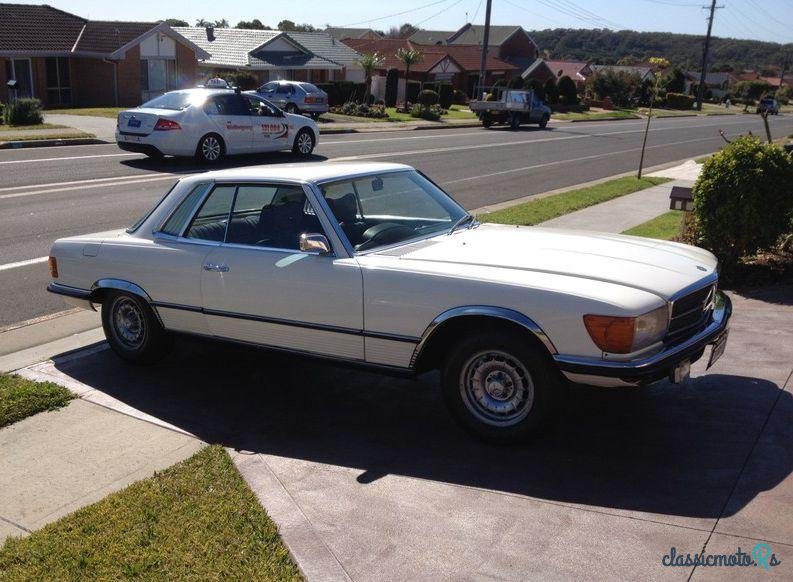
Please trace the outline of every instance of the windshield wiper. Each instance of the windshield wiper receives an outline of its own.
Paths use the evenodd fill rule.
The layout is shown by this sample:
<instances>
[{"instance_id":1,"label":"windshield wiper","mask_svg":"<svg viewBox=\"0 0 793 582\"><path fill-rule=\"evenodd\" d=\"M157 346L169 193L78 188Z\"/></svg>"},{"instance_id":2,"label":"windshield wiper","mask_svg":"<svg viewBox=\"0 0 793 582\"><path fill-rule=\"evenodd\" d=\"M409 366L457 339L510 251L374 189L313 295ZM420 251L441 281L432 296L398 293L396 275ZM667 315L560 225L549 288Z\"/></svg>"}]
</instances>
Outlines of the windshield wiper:
<instances>
[{"instance_id":1,"label":"windshield wiper","mask_svg":"<svg viewBox=\"0 0 793 582\"><path fill-rule=\"evenodd\" d=\"M464 224L470 221L473 222L474 220L474 216L470 214L466 214L455 222L455 223L451 228L448 233L450 236L456 229L460 227Z\"/></svg>"}]
</instances>

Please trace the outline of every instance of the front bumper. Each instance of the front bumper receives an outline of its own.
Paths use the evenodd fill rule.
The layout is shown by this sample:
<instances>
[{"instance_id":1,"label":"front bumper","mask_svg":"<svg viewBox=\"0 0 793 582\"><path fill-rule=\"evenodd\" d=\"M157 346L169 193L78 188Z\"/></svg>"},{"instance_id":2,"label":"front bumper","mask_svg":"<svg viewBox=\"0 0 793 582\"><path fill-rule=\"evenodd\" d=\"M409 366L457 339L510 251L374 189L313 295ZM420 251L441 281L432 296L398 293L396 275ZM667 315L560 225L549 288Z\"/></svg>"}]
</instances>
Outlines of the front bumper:
<instances>
[{"instance_id":1,"label":"front bumper","mask_svg":"<svg viewBox=\"0 0 793 582\"><path fill-rule=\"evenodd\" d=\"M716 343L728 331L732 308L730 299L719 291L716 299L716 303L710 323L701 331L683 342L665 347L662 351L642 359L630 361L610 361L586 357L554 355L554 359L562 373L572 382L602 386L639 386L649 384L669 377L677 365L685 361L694 362L702 356L707 346Z\"/></svg>"}]
</instances>

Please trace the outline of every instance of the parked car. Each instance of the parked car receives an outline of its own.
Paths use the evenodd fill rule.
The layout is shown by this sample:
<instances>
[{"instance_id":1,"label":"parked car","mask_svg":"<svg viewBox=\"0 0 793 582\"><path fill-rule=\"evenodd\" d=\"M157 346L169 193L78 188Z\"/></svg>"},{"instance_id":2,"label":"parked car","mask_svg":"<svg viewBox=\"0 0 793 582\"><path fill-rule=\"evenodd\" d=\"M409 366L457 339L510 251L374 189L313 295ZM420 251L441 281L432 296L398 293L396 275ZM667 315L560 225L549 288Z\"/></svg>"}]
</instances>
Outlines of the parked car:
<instances>
[{"instance_id":1,"label":"parked car","mask_svg":"<svg viewBox=\"0 0 793 582\"><path fill-rule=\"evenodd\" d=\"M345 162L253 167L205 173L183 178L148 213L119 237L66 237L53 243L49 261L53 279L47 289L88 310L100 305L106 339L119 357L140 364L164 357L174 334L191 334L310 355L406 376L439 368L447 406L462 425L485 438L498 441L520 441L541 430L566 381L602 386L636 387L664 379L680 382L711 344L710 365L723 353L731 311L730 299L717 291L718 265L712 253L690 246L626 236L480 223L422 173L402 164Z\"/></svg>"},{"instance_id":2,"label":"parked car","mask_svg":"<svg viewBox=\"0 0 793 582\"><path fill-rule=\"evenodd\" d=\"M777 115L779 112L779 102L774 98L768 97L760 100L756 109L756 113L767 113L773 115Z\"/></svg>"},{"instance_id":3,"label":"parked car","mask_svg":"<svg viewBox=\"0 0 793 582\"><path fill-rule=\"evenodd\" d=\"M328 94L311 83L296 81L274 81L264 84L255 91L287 112L297 114L308 114L314 119L318 119L321 114L329 111Z\"/></svg>"},{"instance_id":4,"label":"parked car","mask_svg":"<svg viewBox=\"0 0 793 582\"><path fill-rule=\"evenodd\" d=\"M226 89L193 88L166 93L136 108L123 111L117 117L116 142L122 150L143 153L156 159L165 155L192 156L204 163L216 163L226 155L287 150L304 157L311 154L317 143L319 129L313 121L302 116L285 113L263 97Z\"/></svg>"},{"instance_id":5,"label":"parked car","mask_svg":"<svg viewBox=\"0 0 793 582\"><path fill-rule=\"evenodd\" d=\"M498 95L491 93L488 99L471 101L468 106L480 119L484 127L488 128L497 123L508 124L512 130L518 129L520 125L525 123L538 124L540 128L545 128L551 116L551 109L531 90L498 90Z\"/></svg>"}]
</instances>

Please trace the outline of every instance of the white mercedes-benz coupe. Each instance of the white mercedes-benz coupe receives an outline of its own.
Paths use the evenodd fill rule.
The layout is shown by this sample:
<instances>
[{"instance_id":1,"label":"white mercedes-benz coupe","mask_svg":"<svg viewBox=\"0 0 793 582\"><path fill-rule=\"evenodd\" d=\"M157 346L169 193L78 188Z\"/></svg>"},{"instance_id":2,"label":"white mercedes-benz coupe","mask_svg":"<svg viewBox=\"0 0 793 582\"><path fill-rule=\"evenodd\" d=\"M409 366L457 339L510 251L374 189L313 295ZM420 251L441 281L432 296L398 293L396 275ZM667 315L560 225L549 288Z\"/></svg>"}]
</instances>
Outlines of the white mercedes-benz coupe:
<instances>
[{"instance_id":1,"label":"white mercedes-benz coupe","mask_svg":"<svg viewBox=\"0 0 793 582\"><path fill-rule=\"evenodd\" d=\"M49 257L53 280L47 289L91 310L100 304L106 338L116 354L131 362L150 362L164 356L175 334L192 334L341 361L391 372L414 374L440 368L445 398L455 418L481 437L502 442L525 439L540 429L567 381L602 386L639 386L667 378L679 383L711 344L710 364L723 353L731 310L730 300L717 290L717 261L710 252L686 245L625 236L479 223L429 178L407 165L329 162L244 168L206 173L181 179L156 206L123 234L112 238L72 237L55 241Z\"/></svg>"},{"instance_id":2,"label":"white mercedes-benz coupe","mask_svg":"<svg viewBox=\"0 0 793 582\"><path fill-rule=\"evenodd\" d=\"M195 88L165 93L138 107L120 112L117 119L116 142L122 150L143 153L150 157L157 158L167 155L194 157L201 162L211 164L228 155L289 150L300 156L309 156L317 144L319 133L318 126L309 118L284 112L265 99L255 94L243 93L230 89Z\"/></svg>"}]
</instances>

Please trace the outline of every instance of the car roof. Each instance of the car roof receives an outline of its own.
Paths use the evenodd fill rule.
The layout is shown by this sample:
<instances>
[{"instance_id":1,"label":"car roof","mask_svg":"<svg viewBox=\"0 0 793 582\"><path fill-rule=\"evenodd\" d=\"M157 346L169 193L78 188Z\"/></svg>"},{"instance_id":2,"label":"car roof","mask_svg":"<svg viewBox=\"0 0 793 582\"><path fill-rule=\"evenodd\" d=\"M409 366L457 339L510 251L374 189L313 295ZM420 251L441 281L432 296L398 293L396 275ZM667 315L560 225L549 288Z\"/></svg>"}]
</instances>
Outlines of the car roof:
<instances>
[{"instance_id":1,"label":"car roof","mask_svg":"<svg viewBox=\"0 0 793 582\"><path fill-rule=\"evenodd\" d=\"M261 181L272 180L302 182L317 182L369 174L403 170L414 170L411 166L396 163L374 162L311 162L261 165L212 171L185 178L185 181L200 183L208 180L219 181Z\"/></svg>"}]
</instances>

